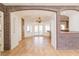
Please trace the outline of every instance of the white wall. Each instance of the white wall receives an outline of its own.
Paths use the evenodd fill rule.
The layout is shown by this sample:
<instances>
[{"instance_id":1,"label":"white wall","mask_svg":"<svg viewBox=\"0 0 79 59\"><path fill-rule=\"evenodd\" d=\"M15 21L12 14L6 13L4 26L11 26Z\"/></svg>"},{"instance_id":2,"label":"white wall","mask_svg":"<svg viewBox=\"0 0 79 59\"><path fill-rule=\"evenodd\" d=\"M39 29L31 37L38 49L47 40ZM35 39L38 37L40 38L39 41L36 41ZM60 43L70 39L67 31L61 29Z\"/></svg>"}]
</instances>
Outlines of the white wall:
<instances>
[{"instance_id":1,"label":"white wall","mask_svg":"<svg viewBox=\"0 0 79 59\"><path fill-rule=\"evenodd\" d=\"M72 31L79 32L79 13L77 13L73 15L69 18L69 30Z\"/></svg>"},{"instance_id":2,"label":"white wall","mask_svg":"<svg viewBox=\"0 0 79 59\"><path fill-rule=\"evenodd\" d=\"M4 15L2 11L0 11L0 51L4 51L4 16L3 18Z\"/></svg>"},{"instance_id":3,"label":"white wall","mask_svg":"<svg viewBox=\"0 0 79 59\"><path fill-rule=\"evenodd\" d=\"M56 43L57 45L56 40L56 14L54 14L51 20L51 42L52 48L53 46L56 50Z\"/></svg>"},{"instance_id":4,"label":"white wall","mask_svg":"<svg viewBox=\"0 0 79 59\"><path fill-rule=\"evenodd\" d=\"M19 42L21 39L21 19L18 17L17 16L15 13L11 13L10 16L11 16L10 20L11 18L11 49L15 48L19 43Z\"/></svg>"}]
</instances>

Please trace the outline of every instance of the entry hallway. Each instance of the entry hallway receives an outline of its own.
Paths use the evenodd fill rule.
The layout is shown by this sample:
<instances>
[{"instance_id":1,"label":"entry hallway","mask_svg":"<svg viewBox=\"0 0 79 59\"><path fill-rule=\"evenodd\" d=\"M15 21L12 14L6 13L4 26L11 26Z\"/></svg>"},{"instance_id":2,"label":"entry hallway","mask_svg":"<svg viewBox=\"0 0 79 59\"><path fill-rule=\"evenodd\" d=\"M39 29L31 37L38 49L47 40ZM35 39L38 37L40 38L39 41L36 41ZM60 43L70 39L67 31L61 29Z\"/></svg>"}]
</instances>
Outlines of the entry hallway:
<instances>
[{"instance_id":1,"label":"entry hallway","mask_svg":"<svg viewBox=\"0 0 79 59\"><path fill-rule=\"evenodd\" d=\"M79 50L56 50L52 47L50 43L51 43L50 38L51 37L46 37L38 36L40 37L36 36L34 37L26 38L21 41L19 45L20 46L17 46L14 50L2 52L2 55L11 56L78 56L79 54ZM37 42L39 43L36 43Z\"/></svg>"}]
</instances>

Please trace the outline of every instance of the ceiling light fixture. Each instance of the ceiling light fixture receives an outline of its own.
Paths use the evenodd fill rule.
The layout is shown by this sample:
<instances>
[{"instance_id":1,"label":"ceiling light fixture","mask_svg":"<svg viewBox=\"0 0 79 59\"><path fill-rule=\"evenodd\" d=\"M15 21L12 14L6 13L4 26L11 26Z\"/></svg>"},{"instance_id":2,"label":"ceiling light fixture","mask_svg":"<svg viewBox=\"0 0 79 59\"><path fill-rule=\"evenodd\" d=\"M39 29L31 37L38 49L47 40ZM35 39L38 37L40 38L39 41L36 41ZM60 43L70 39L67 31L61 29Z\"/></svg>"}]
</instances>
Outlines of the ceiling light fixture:
<instances>
[{"instance_id":1,"label":"ceiling light fixture","mask_svg":"<svg viewBox=\"0 0 79 59\"><path fill-rule=\"evenodd\" d=\"M38 21L37 19L36 22L41 23L42 21L41 22L41 17L38 17Z\"/></svg>"}]
</instances>

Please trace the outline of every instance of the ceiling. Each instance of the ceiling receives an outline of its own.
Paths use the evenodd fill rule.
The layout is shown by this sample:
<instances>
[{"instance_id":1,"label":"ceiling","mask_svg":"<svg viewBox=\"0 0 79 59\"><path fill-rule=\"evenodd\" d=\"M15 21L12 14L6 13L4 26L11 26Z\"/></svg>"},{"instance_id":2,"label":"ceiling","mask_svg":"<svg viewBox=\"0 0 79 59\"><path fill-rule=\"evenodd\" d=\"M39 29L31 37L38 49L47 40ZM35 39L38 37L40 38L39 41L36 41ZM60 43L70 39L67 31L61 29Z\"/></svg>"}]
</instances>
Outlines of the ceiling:
<instances>
[{"instance_id":1,"label":"ceiling","mask_svg":"<svg viewBox=\"0 0 79 59\"><path fill-rule=\"evenodd\" d=\"M74 10L66 10L62 12L61 11L61 15L63 15L70 16L70 17L78 14L79 16L79 12Z\"/></svg>"},{"instance_id":2,"label":"ceiling","mask_svg":"<svg viewBox=\"0 0 79 59\"><path fill-rule=\"evenodd\" d=\"M56 14L56 12L47 11L43 10L22 10L24 11L20 11L12 12L20 16L24 16L22 17L27 16L50 16L50 17L54 14Z\"/></svg>"},{"instance_id":3,"label":"ceiling","mask_svg":"<svg viewBox=\"0 0 79 59\"><path fill-rule=\"evenodd\" d=\"M7 6L12 6L19 5L17 6L28 5L38 5L42 6L40 5L49 6L79 6L79 3L2 3Z\"/></svg>"}]
</instances>

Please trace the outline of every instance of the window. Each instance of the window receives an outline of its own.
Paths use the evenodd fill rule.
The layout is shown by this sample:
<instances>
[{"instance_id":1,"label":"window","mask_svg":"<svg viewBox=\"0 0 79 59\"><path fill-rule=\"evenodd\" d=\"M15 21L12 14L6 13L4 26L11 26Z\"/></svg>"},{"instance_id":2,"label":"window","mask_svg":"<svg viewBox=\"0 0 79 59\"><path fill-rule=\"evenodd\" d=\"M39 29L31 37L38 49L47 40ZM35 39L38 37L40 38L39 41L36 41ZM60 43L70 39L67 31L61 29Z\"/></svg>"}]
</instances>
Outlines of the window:
<instances>
[{"instance_id":1,"label":"window","mask_svg":"<svg viewBox=\"0 0 79 59\"><path fill-rule=\"evenodd\" d=\"M28 32L32 32L32 26L28 25L27 26L26 31Z\"/></svg>"},{"instance_id":2,"label":"window","mask_svg":"<svg viewBox=\"0 0 79 59\"><path fill-rule=\"evenodd\" d=\"M61 24L61 30L65 30L65 25Z\"/></svg>"},{"instance_id":3,"label":"window","mask_svg":"<svg viewBox=\"0 0 79 59\"><path fill-rule=\"evenodd\" d=\"M36 35L40 34L38 32L38 25L35 25L34 28L34 34Z\"/></svg>"},{"instance_id":4,"label":"window","mask_svg":"<svg viewBox=\"0 0 79 59\"><path fill-rule=\"evenodd\" d=\"M45 25L45 32L51 31L50 30L50 25Z\"/></svg>"},{"instance_id":5,"label":"window","mask_svg":"<svg viewBox=\"0 0 79 59\"><path fill-rule=\"evenodd\" d=\"M43 25L39 25L39 34L43 34Z\"/></svg>"},{"instance_id":6,"label":"window","mask_svg":"<svg viewBox=\"0 0 79 59\"><path fill-rule=\"evenodd\" d=\"M34 30L36 35L42 35L43 33L43 25L35 25L35 29Z\"/></svg>"}]
</instances>

